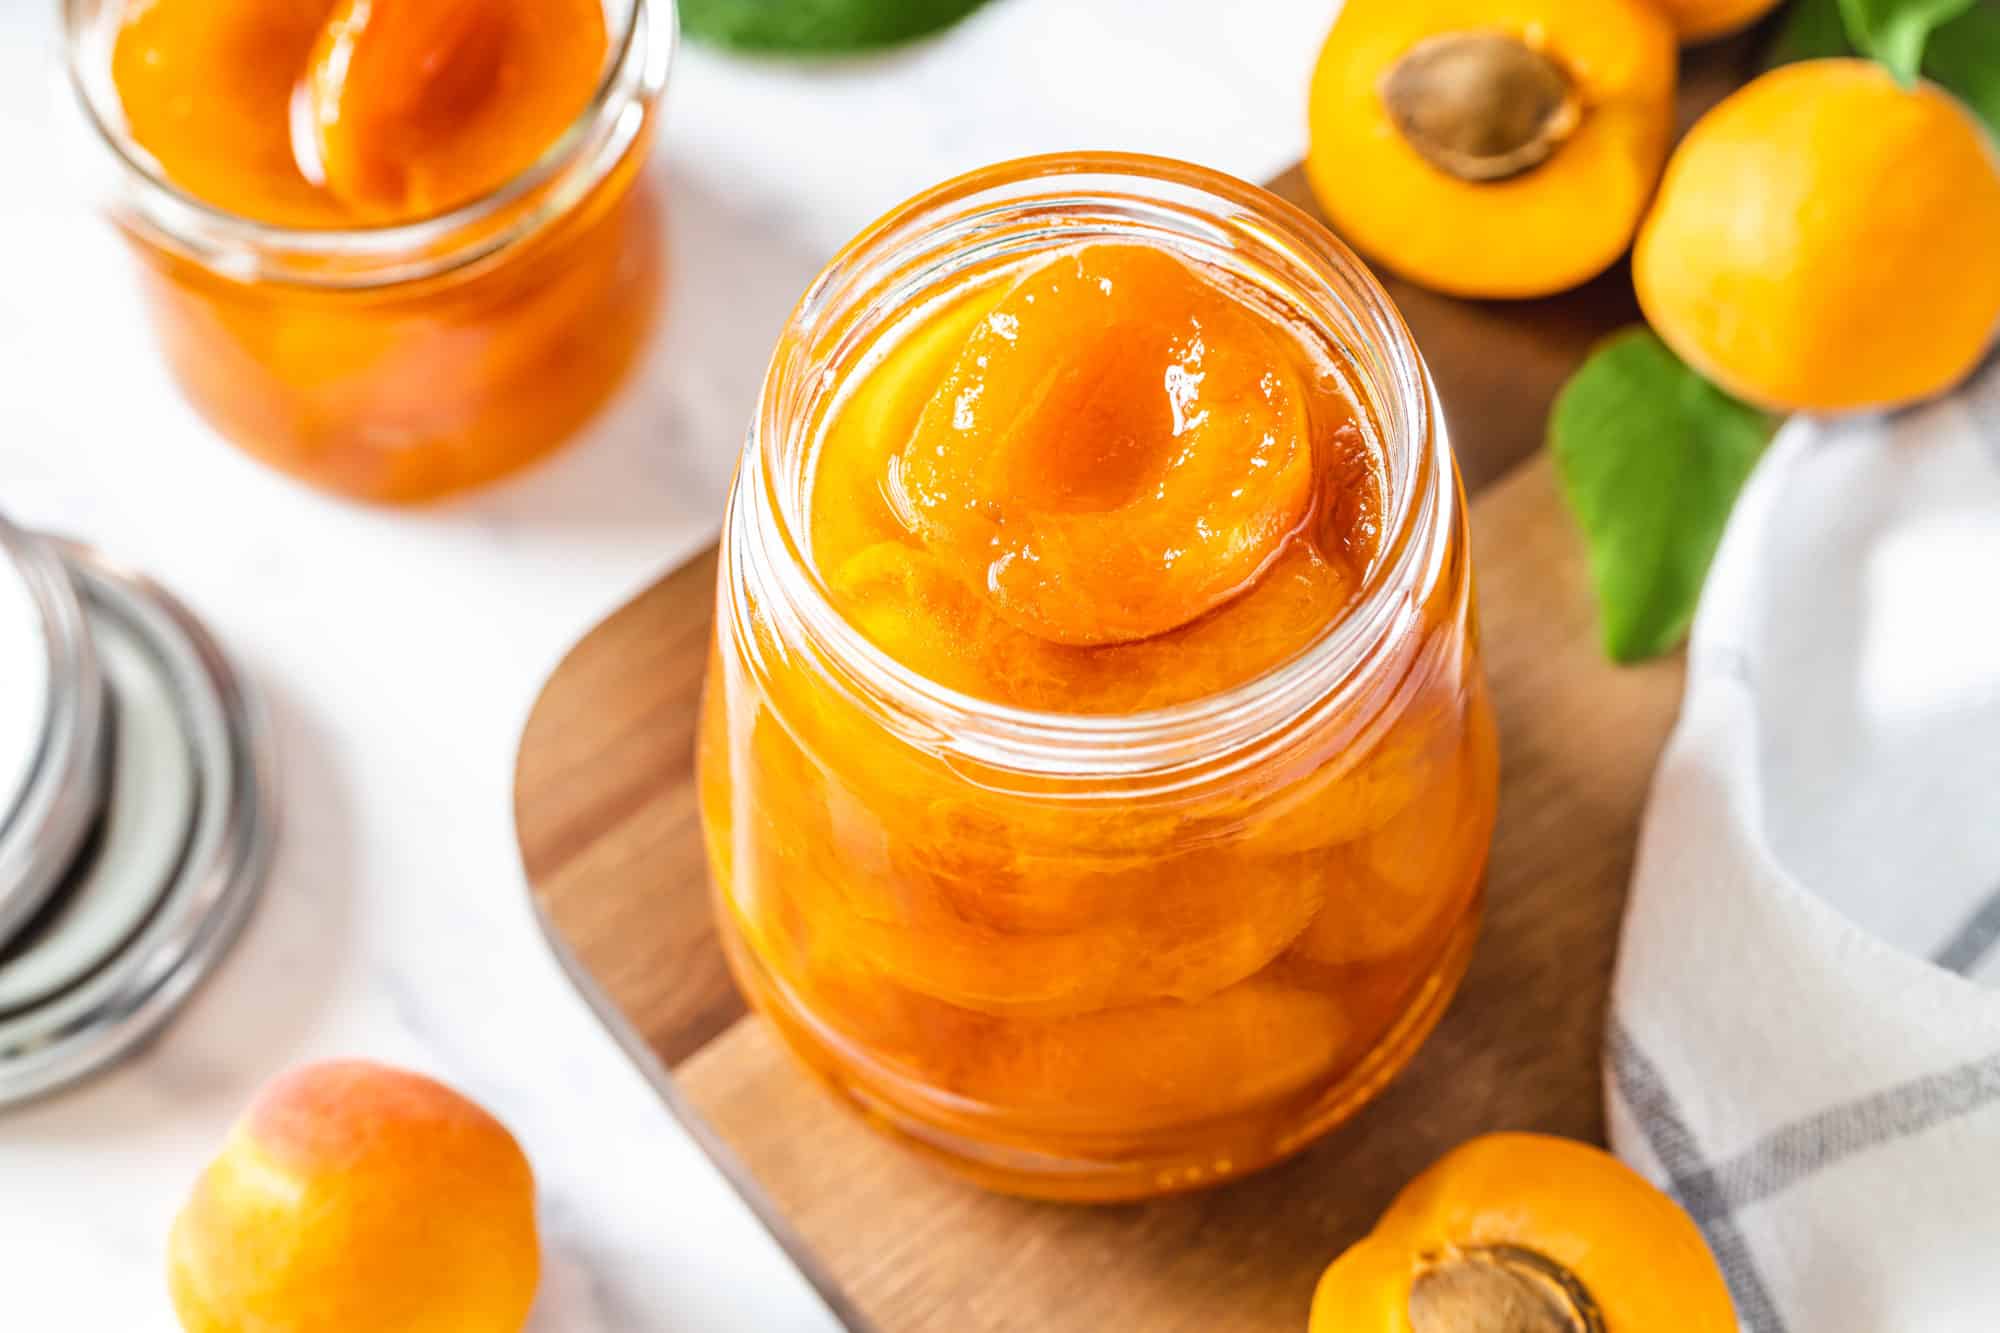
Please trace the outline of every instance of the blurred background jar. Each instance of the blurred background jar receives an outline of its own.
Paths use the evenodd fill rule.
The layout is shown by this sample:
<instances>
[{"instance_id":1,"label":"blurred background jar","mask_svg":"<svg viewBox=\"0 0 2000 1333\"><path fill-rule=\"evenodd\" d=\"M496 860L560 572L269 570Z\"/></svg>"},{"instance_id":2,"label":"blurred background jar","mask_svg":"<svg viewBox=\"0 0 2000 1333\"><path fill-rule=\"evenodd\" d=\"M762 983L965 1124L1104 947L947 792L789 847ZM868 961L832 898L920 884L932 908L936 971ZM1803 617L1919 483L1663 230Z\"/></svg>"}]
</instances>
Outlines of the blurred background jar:
<instances>
[{"instance_id":1,"label":"blurred background jar","mask_svg":"<svg viewBox=\"0 0 2000 1333\"><path fill-rule=\"evenodd\" d=\"M1474 939L1497 792L1497 745L1478 644L1464 503L1427 370L1382 287L1321 227L1270 194L1200 167L1114 154L1003 163L921 195L865 232L814 282L778 343L724 520L715 640L699 745L701 799L724 943L740 985L800 1058L870 1122L990 1188L1083 1201L1134 1198L1208 1185L1286 1157L1356 1111L1412 1056L1459 983ZM837 608L807 518L842 411L860 412L870 434L897 439L898 400L928 400L938 379L905 374L955 312L1061 251L1102 243L1156 245L1214 274L1334 357L1367 424L1380 488L1379 540L1350 600L1295 655L1239 684L1145 711L1078 713L995 705L894 660ZM1156 683L1200 670L1186 635L1119 646L1121 669ZM990 637L971 614L939 621L960 657L1007 657L1019 639Z\"/></svg>"},{"instance_id":2,"label":"blurred background jar","mask_svg":"<svg viewBox=\"0 0 2000 1333\"><path fill-rule=\"evenodd\" d=\"M498 478L571 439L620 385L650 333L660 300L663 238L659 202L643 168L675 39L674 7L663 0L457 0L449 7L328 1L273 7L260 0L65 0L70 75L105 168L104 207L131 242L162 351L188 399L218 432L249 453L311 486L378 504L422 502Z\"/></svg>"}]
</instances>

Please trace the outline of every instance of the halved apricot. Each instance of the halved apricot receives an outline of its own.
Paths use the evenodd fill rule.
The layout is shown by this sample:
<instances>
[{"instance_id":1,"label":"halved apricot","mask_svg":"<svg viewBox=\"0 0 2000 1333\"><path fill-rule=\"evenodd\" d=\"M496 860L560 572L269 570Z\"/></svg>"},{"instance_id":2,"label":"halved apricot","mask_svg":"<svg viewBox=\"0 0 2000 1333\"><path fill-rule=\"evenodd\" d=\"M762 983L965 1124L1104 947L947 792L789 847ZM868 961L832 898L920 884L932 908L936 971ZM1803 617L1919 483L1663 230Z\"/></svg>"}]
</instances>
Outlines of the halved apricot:
<instances>
[{"instance_id":1,"label":"halved apricot","mask_svg":"<svg viewBox=\"0 0 2000 1333\"><path fill-rule=\"evenodd\" d=\"M889 479L899 453L914 432L928 400L955 363L966 339L1005 288L988 282L952 302L898 340L866 374L850 378L844 386L846 395L828 417L825 434L810 471L810 553L813 566L829 580L847 560L874 543L889 540L911 545L912 535L889 503Z\"/></svg>"},{"instance_id":2,"label":"halved apricot","mask_svg":"<svg viewBox=\"0 0 2000 1333\"><path fill-rule=\"evenodd\" d=\"M1391 818L1353 843L1324 853L1334 859L1326 906L1292 947L1291 955L1314 963L1340 965L1387 958L1419 943L1477 887L1492 831L1495 754L1490 711L1482 692L1470 703L1460 745L1444 764L1432 771L1431 781Z\"/></svg>"},{"instance_id":3,"label":"halved apricot","mask_svg":"<svg viewBox=\"0 0 2000 1333\"><path fill-rule=\"evenodd\" d=\"M299 174L293 159L288 116L294 89L335 0L153 0L125 7L112 50L112 73L127 131L181 190L218 209L282 226L331 226L339 222L339 210Z\"/></svg>"},{"instance_id":4,"label":"halved apricot","mask_svg":"<svg viewBox=\"0 0 2000 1333\"><path fill-rule=\"evenodd\" d=\"M1360 581L1350 566L1338 558L1329 558L1302 537L1294 537L1266 567L1249 590L1224 606L1164 636L1094 649L1073 675L1066 696L1052 696L1052 702L1076 712L1131 713L1210 696L1260 676L1297 656L1325 634L1354 596Z\"/></svg>"},{"instance_id":5,"label":"halved apricot","mask_svg":"<svg viewBox=\"0 0 2000 1333\"><path fill-rule=\"evenodd\" d=\"M1455 842L1447 821L1424 836L1398 835L1395 841L1414 854L1404 867L1411 873L1392 877L1381 874L1365 855L1353 855L1344 850L1323 854L1338 858L1341 869L1333 873L1327 909L1318 914L1292 947L1290 956L1315 964L1340 966L1389 958L1418 943L1450 904L1469 888L1463 881L1442 875L1424 877L1421 872L1442 872L1449 864ZM1449 821L1449 804L1424 800L1390 823L1391 829L1414 814L1427 823L1433 813Z\"/></svg>"},{"instance_id":6,"label":"halved apricot","mask_svg":"<svg viewBox=\"0 0 2000 1333\"><path fill-rule=\"evenodd\" d=\"M1249 1107L1307 1088L1335 1067L1351 1034L1347 1014L1337 997L1254 978L1192 1003L1162 1002L1055 1020L1018 1020L993 1024L964 1046L947 1085L949 1090L974 1101L1085 1127L1100 1121L1126 1131L1166 1124L1195 1115L1214 1116Z\"/></svg>"},{"instance_id":7,"label":"halved apricot","mask_svg":"<svg viewBox=\"0 0 2000 1333\"><path fill-rule=\"evenodd\" d=\"M1333 754L1323 766L1299 778L1273 796L1262 798L1249 818L1248 836L1266 853L1306 852L1349 843L1383 827L1434 788L1450 766L1460 744L1463 702L1450 685L1432 685L1398 709L1377 741L1356 743Z\"/></svg>"},{"instance_id":8,"label":"halved apricot","mask_svg":"<svg viewBox=\"0 0 2000 1333\"><path fill-rule=\"evenodd\" d=\"M922 1082L926 1096L942 1095L951 1102L946 1115L979 1118L985 1133L1031 1137L1057 1125L1079 1132L1127 1134L1256 1107L1307 1089L1337 1070L1356 1032L1340 998L1258 977L1195 1002L1161 1002L1066 1018L1000 1018L973 1013L828 960L801 970L790 986L825 1026L820 1036L852 1045L860 1063ZM1012 1124L985 1121L997 1112Z\"/></svg>"},{"instance_id":9,"label":"halved apricot","mask_svg":"<svg viewBox=\"0 0 2000 1333\"><path fill-rule=\"evenodd\" d=\"M1058 255L1025 274L976 325L899 456L891 487L906 521L947 568L989 596L999 615L1023 630L1059 644L1092 645L1153 637L1192 621L1246 588L1304 519L1312 492L1312 454L1297 352L1235 295L1158 245L1102 242Z\"/></svg>"},{"instance_id":10,"label":"halved apricot","mask_svg":"<svg viewBox=\"0 0 2000 1333\"><path fill-rule=\"evenodd\" d=\"M1508 1331L1512 1333L1654 1333L1736 1333L1740 1326L1724 1277L1694 1221L1670 1199L1613 1156L1587 1144L1538 1135L1507 1133L1479 1137L1452 1150L1407 1184L1369 1234L1340 1255L1324 1272L1312 1300L1309 1333Z\"/></svg>"},{"instance_id":11,"label":"halved apricot","mask_svg":"<svg viewBox=\"0 0 2000 1333\"><path fill-rule=\"evenodd\" d=\"M292 123L294 148L303 172L363 218L400 220L439 213L487 193L532 164L583 111L601 75L608 41L599 0L342 0L323 27L305 68Z\"/></svg>"},{"instance_id":12,"label":"halved apricot","mask_svg":"<svg viewBox=\"0 0 2000 1333\"><path fill-rule=\"evenodd\" d=\"M1195 852L1115 869L1060 872L1051 865L1019 878L927 879L906 873L882 876L825 863L819 884L801 886L815 933L841 939L857 964L920 993L980 1012L1005 1015L1060 1016L1166 998L1196 999L1240 982L1280 955L1314 916L1326 892L1319 862L1302 857L1262 862L1220 852ZM1033 922L1075 921L1072 929L1024 929Z\"/></svg>"},{"instance_id":13,"label":"halved apricot","mask_svg":"<svg viewBox=\"0 0 2000 1333\"><path fill-rule=\"evenodd\" d=\"M881 542L861 550L842 564L830 581L836 602L848 620L885 653L929 679L960 692L1010 703L1048 699L1061 690L1064 676L1046 644L1001 620L991 602L928 551L894 542Z\"/></svg>"},{"instance_id":14,"label":"halved apricot","mask_svg":"<svg viewBox=\"0 0 2000 1333\"><path fill-rule=\"evenodd\" d=\"M890 541L869 546L842 564L830 583L837 605L864 636L892 657L933 681L964 693L1018 707L1084 714L1124 714L1205 697L1255 677L1291 658L1329 628L1352 597L1359 581L1347 566L1297 539L1289 541L1249 591L1219 610L1157 638L1084 649L1049 643L1002 619L992 602L928 552Z\"/></svg>"},{"instance_id":15,"label":"halved apricot","mask_svg":"<svg viewBox=\"0 0 2000 1333\"><path fill-rule=\"evenodd\" d=\"M1371 258L1430 288L1471 297L1531 297L1564 290L1606 269L1628 246L1659 177L1672 132L1677 42L1673 26L1651 0L1346 0L1326 41L1309 93L1308 181L1337 231Z\"/></svg>"}]
</instances>

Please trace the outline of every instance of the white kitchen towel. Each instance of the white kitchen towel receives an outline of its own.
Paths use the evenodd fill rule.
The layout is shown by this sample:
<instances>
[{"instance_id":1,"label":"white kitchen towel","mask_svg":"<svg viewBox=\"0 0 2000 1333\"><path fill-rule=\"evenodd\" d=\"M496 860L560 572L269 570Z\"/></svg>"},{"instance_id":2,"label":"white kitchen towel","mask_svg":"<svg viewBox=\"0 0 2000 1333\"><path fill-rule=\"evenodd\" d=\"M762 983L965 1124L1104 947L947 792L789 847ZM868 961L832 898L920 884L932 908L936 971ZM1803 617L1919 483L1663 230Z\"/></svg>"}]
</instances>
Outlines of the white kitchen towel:
<instances>
[{"instance_id":1,"label":"white kitchen towel","mask_svg":"<svg viewBox=\"0 0 2000 1333\"><path fill-rule=\"evenodd\" d=\"M1607 1041L1607 1102L1613 1146L1693 1213L1726 1271L1746 1333L1996 1333L2000 1328L2000 365L1990 364L1974 383L1947 399L1889 418L1788 423L1755 473L1728 525L1693 632L1683 713L1656 776L1626 918Z\"/></svg>"}]
</instances>

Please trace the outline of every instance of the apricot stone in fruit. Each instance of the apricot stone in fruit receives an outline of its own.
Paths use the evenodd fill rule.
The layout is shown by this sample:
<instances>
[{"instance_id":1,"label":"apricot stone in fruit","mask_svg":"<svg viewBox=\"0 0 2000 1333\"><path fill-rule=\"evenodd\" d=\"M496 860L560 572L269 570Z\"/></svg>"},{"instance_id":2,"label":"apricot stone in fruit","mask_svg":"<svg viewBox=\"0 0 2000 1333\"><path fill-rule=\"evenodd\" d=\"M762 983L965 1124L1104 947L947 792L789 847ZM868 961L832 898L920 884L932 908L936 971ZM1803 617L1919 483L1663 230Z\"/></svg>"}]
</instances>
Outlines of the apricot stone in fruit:
<instances>
[{"instance_id":1,"label":"apricot stone in fruit","mask_svg":"<svg viewBox=\"0 0 2000 1333\"><path fill-rule=\"evenodd\" d=\"M1654 0L1428 0L1345 0L1326 40L1309 90L1306 177L1334 229L1371 259L1426 287L1462 297L1534 298L1567 289L1603 271L1626 249L1650 198L1671 141L1677 33Z\"/></svg>"},{"instance_id":2,"label":"apricot stone in fruit","mask_svg":"<svg viewBox=\"0 0 2000 1333\"><path fill-rule=\"evenodd\" d=\"M169 1246L169 1286L174 1307L187 1333L519 1333L529 1314L540 1273L533 1177L520 1147L499 1121L457 1092L429 1078L365 1061L341 1061L305 1066L278 1077L260 1093L200 1178L173 1226Z\"/></svg>"},{"instance_id":3,"label":"apricot stone in fruit","mask_svg":"<svg viewBox=\"0 0 2000 1333\"><path fill-rule=\"evenodd\" d=\"M1535 1134L1498 1133L1471 1140L1448 1153L1406 1185L1370 1234L1337 1257L1319 1281L1310 1312L1309 1333L1397 1329L1425 1333L1639 1333L1734 1333L1739 1327L1725 1279L1694 1221L1679 1206L1614 1156L1583 1143Z\"/></svg>"}]
</instances>

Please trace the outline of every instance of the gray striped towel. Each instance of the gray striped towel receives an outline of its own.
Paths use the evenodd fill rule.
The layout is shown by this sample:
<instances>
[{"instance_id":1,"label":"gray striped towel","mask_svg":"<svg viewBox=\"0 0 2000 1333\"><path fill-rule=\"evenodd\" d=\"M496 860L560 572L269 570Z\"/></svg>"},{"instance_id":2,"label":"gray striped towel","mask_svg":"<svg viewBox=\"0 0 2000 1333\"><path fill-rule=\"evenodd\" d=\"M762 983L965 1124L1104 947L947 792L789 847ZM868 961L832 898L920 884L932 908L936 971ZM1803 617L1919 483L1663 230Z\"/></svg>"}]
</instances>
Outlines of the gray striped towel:
<instances>
[{"instance_id":1,"label":"gray striped towel","mask_svg":"<svg viewBox=\"0 0 2000 1333\"><path fill-rule=\"evenodd\" d=\"M1612 1143L1629 1162L1674 1193L1707 1232L1750 1333L1993 1333L2000 1330L2000 365L1954 396L1897 416L1829 423L1795 419L1783 429L1733 514L1696 619L1683 715L1655 778L1626 919L1606 1052Z\"/></svg>"}]
</instances>

